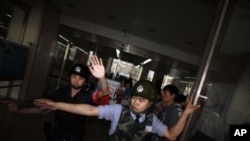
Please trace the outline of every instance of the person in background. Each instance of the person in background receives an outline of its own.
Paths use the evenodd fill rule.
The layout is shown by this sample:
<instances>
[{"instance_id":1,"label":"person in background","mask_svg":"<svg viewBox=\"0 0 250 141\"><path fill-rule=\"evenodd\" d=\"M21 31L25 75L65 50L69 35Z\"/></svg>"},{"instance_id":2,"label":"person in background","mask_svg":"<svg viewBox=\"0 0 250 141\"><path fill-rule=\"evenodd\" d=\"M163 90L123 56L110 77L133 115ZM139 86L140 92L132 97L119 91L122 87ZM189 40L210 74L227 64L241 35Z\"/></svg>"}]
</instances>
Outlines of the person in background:
<instances>
[{"instance_id":1,"label":"person in background","mask_svg":"<svg viewBox=\"0 0 250 141\"><path fill-rule=\"evenodd\" d=\"M176 104L175 99L179 94L179 89L174 85L171 84L164 86L162 90L162 94L161 101L160 101L154 106L153 111L162 122L170 128L176 124L178 120L182 113L182 109L177 107ZM155 133L152 137L151 141L165 141L166 139L161 137L156 134Z\"/></svg>"},{"instance_id":2,"label":"person in background","mask_svg":"<svg viewBox=\"0 0 250 141\"><path fill-rule=\"evenodd\" d=\"M128 105L129 105L129 100L131 92L131 90L133 86L133 84L132 79L125 79L124 85L125 89L122 94L121 99L122 97L121 104Z\"/></svg>"},{"instance_id":3,"label":"person in background","mask_svg":"<svg viewBox=\"0 0 250 141\"><path fill-rule=\"evenodd\" d=\"M91 72L94 77L99 79L101 83L102 87L101 86L101 91L98 96L100 97L109 93L108 85L105 78L105 69L102 62L101 57L100 59L95 55L90 58L91 65L89 67L83 64L75 64L69 73L70 81L70 86L60 88L50 95L49 98L50 99L57 102L62 102L74 104L78 104L82 103L94 105L92 98L92 94L90 91L86 91L83 87L88 81ZM52 131L49 135L48 140L51 141L82 141L84 136L86 121L86 116L71 113L60 110L56 110L55 114ZM9 101L0 101L3 103L7 104L10 110L16 113L25 114L42 114L48 110L42 110L36 107L26 108L20 108L16 103Z\"/></svg>"},{"instance_id":4,"label":"person in background","mask_svg":"<svg viewBox=\"0 0 250 141\"><path fill-rule=\"evenodd\" d=\"M188 97L182 94L180 94L176 96L174 102L175 100L177 109L180 109L178 111L180 112L184 110L187 103L186 102L186 98Z\"/></svg>"},{"instance_id":5,"label":"person in background","mask_svg":"<svg viewBox=\"0 0 250 141\"><path fill-rule=\"evenodd\" d=\"M117 87L116 98L116 103L119 104L120 104L122 99L122 95L125 90L125 78L120 78L121 80L120 79L120 84L118 88Z\"/></svg>"},{"instance_id":6,"label":"person in background","mask_svg":"<svg viewBox=\"0 0 250 141\"><path fill-rule=\"evenodd\" d=\"M164 78L164 76L161 76L160 78L155 81L155 83L157 91L157 104L160 100L161 102L161 95L162 89L162 85Z\"/></svg>"},{"instance_id":7,"label":"person in background","mask_svg":"<svg viewBox=\"0 0 250 141\"><path fill-rule=\"evenodd\" d=\"M97 81L96 83L96 78L92 75L90 75L89 78L87 85L86 91L87 90L93 92L97 89L96 87Z\"/></svg>"},{"instance_id":8,"label":"person in background","mask_svg":"<svg viewBox=\"0 0 250 141\"><path fill-rule=\"evenodd\" d=\"M131 93L131 97L129 105L125 105L117 104L93 106L88 104L73 104L61 102L56 102L49 99L36 99L34 102L35 105L41 109L60 110L82 115L91 116L98 116L99 119L103 119L110 120L111 124L109 132L109 141L119 141L123 140L130 141L142 141L147 140L148 134L155 133L161 137L169 138L167 139L171 140L175 140L182 131L185 125L187 119L190 113L191 113L199 107L199 105L192 105L193 96L188 98L188 103L183 113L176 124L170 128L166 125L161 122L149 109L154 103L156 99L156 91L154 83L147 80L139 80L132 88Z\"/></svg>"}]
</instances>

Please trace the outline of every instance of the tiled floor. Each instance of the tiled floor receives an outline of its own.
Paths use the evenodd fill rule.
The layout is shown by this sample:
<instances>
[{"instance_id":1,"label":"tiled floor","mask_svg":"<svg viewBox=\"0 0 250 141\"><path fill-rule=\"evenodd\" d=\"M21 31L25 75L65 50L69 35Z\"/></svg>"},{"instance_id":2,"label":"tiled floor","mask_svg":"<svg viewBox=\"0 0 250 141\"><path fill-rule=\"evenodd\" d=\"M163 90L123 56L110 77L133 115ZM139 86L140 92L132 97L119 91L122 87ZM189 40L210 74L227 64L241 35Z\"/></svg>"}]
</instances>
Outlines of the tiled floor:
<instances>
[{"instance_id":1,"label":"tiled floor","mask_svg":"<svg viewBox=\"0 0 250 141\"><path fill-rule=\"evenodd\" d=\"M6 107L0 104L0 141L46 141L45 135L43 132L43 126L44 122L49 121L53 119L53 114L49 114L41 116L42 115L22 115L13 113L7 110ZM88 119L87 132L84 140L87 141L106 141L108 136L109 124L109 122L105 120L100 120L96 118L98 117L91 117Z\"/></svg>"}]
</instances>

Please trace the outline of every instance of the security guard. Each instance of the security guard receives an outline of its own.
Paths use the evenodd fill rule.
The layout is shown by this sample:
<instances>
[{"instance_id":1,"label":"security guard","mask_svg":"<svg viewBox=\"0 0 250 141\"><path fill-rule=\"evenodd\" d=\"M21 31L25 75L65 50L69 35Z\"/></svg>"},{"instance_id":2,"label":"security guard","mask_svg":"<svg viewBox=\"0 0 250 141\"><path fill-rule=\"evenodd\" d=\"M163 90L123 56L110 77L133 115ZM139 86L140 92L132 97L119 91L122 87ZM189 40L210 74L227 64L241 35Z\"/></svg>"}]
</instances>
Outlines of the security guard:
<instances>
[{"instance_id":1,"label":"security guard","mask_svg":"<svg viewBox=\"0 0 250 141\"><path fill-rule=\"evenodd\" d=\"M72 86L61 88L59 89L52 94L51 93L50 99L51 99L58 102L75 103L84 103L94 105L93 101L92 100L92 93L83 89L85 82L87 82L90 74L89 68L85 65L81 64L75 64L72 68L69 73L70 81L70 85ZM64 141L62 140L71 141L81 141L83 137L85 130L84 132L86 125L86 116L77 115L72 113L70 113L63 111L57 110L59 111L55 111L54 121L52 129L52 141Z\"/></svg>"},{"instance_id":2,"label":"security guard","mask_svg":"<svg viewBox=\"0 0 250 141\"><path fill-rule=\"evenodd\" d=\"M170 140L175 140L182 131L184 127L189 114L199 107L199 105L192 105L193 97L188 98L188 103L185 110L181 116L178 121L173 127L169 128L160 121L156 116L149 112L149 108L154 104L156 96L155 94L156 92L155 87L153 83L147 80L139 80L133 87L131 91L130 105L126 106L118 104L107 105L103 106L93 106L86 104L71 104L59 102L55 102L48 99L39 99L35 100L34 104L42 109L61 110L74 113L77 113L81 115L92 116L97 116L101 119L111 120L111 127L109 133L109 140L114 141L126 140L127 141L142 141L147 139L147 135L151 133L155 133L166 138Z\"/></svg>"},{"instance_id":3,"label":"security guard","mask_svg":"<svg viewBox=\"0 0 250 141\"><path fill-rule=\"evenodd\" d=\"M108 85L106 81L105 74L105 69L102 62L102 59L97 58L97 56L95 55L90 58L91 65L89 67L83 64L75 64L69 73L70 81L70 86L60 88L48 97L50 99L57 102L62 102L74 104L78 104L83 103L87 104L94 105L92 98L92 92L86 91L83 87L89 79L90 71L94 77L99 79L102 87L100 92L98 96L101 97L109 93ZM55 115L52 129L52 133L50 133L50 129L46 128L45 127L45 131L48 136L48 141L82 141L84 133L86 122L86 116L84 116L67 112L60 110L55 111ZM10 110L17 113L28 114L40 114L44 112L43 108L42 110L35 107L27 108L20 108L16 103L9 101L0 101L3 103L7 104ZM47 122L46 127L50 126Z\"/></svg>"}]
</instances>

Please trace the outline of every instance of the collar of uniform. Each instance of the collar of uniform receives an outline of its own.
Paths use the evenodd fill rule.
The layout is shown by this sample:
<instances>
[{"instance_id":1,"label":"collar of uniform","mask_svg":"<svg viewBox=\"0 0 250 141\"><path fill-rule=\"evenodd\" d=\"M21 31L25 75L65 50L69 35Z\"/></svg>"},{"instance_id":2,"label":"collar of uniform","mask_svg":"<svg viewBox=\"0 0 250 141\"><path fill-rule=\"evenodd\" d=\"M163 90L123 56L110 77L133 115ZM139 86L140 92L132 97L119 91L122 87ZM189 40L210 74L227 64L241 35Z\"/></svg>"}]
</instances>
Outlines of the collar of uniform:
<instances>
[{"instance_id":1,"label":"collar of uniform","mask_svg":"<svg viewBox=\"0 0 250 141\"><path fill-rule=\"evenodd\" d=\"M145 113L141 114L140 115L139 121L140 123L143 122L145 119ZM131 110L130 113L134 121L136 118L136 116Z\"/></svg>"}]
</instances>

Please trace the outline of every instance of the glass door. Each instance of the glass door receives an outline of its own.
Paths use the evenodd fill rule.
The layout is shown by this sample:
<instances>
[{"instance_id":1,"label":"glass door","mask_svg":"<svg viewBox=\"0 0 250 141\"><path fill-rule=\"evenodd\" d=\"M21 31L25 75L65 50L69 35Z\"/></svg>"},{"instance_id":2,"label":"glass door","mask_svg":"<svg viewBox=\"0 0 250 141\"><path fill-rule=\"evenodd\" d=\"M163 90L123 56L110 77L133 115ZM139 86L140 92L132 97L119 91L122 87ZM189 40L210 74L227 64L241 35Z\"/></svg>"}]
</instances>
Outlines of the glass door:
<instances>
[{"instance_id":1,"label":"glass door","mask_svg":"<svg viewBox=\"0 0 250 141\"><path fill-rule=\"evenodd\" d=\"M73 41L71 42L68 38L63 35L59 34L58 37L57 45L54 51L53 58L51 65L51 68L48 75L48 79L46 85L46 90L45 94L47 95L54 91L56 89L69 84L69 80L68 73L73 65L73 64L78 63L80 63L87 64L88 56L89 58L89 53L81 48L75 45L74 45Z\"/></svg>"},{"instance_id":2,"label":"glass door","mask_svg":"<svg viewBox=\"0 0 250 141\"><path fill-rule=\"evenodd\" d=\"M229 1L226 12L219 36L213 38L218 39L214 46L214 53L212 46L207 54L208 56L204 62L205 66L200 76L200 82L196 88L196 101L194 101L202 106L193 114L188 127L185 131L186 135L182 140L195 141L226 141L230 140L230 134L229 130L230 125L245 125L250 123L250 114L249 110L250 97L249 93L250 79L250 47L249 49L250 42L248 39L250 35L249 19L250 11L249 12L250 2L241 0L237 1ZM201 80L204 76L204 82ZM209 54L213 56L211 59Z\"/></svg>"}]
</instances>

